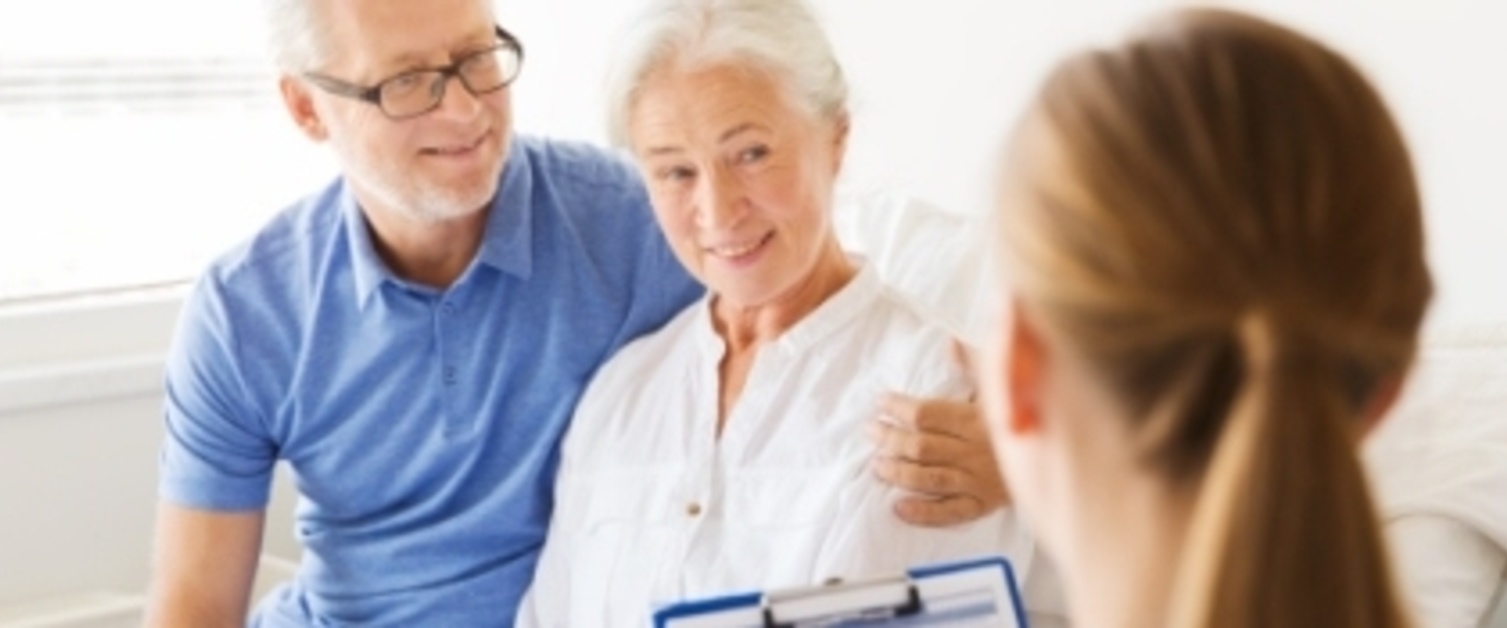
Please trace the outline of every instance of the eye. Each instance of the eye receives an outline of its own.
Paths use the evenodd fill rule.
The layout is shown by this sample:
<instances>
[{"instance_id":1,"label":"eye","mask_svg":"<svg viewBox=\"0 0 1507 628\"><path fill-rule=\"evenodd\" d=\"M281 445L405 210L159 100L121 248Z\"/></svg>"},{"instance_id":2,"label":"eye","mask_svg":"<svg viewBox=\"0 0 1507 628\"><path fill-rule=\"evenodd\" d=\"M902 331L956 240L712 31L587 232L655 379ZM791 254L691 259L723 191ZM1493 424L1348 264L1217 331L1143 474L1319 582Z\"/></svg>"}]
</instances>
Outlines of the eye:
<instances>
[{"instance_id":1,"label":"eye","mask_svg":"<svg viewBox=\"0 0 1507 628\"><path fill-rule=\"evenodd\" d=\"M686 166L670 166L659 171L659 178L668 182L677 183L689 181L695 178L695 170Z\"/></svg>"},{"instance_id":2,"label":"eye","mask_svg":"<svg viewBox=\"0 0 1507 628\"><path fill-rule=\"evenodd\" d=\"M487 49L471 53L463 58L459 62L463 71L470 72L483 72L495 70L498 66L498 57L499 51L491 49Z\"/></svg>"},{"instance_id":3,"label":"eye","mask_svg":"<svg viewBox=\"0 0 1507 628\"><path fill-rule=\"evenodd\" d=\"M737 158L740 163L748 164L757 163L763 160L769 155L770 151L768 147L764 145L756 145L745 149L738 153Z\"/></svg>"},{"instance_id":4,"label":"eye","mask_svg":"<svg viewBox=\"0 0 1507 628\"><path fill-rule=\"evenodd\" d=\"M392 95L401 95L414 91L422 86L426 83L425 78L430 73L422 71L416 71L398 75L386 81L381 86L382 90Z\"/></svg>"}]
</instances>

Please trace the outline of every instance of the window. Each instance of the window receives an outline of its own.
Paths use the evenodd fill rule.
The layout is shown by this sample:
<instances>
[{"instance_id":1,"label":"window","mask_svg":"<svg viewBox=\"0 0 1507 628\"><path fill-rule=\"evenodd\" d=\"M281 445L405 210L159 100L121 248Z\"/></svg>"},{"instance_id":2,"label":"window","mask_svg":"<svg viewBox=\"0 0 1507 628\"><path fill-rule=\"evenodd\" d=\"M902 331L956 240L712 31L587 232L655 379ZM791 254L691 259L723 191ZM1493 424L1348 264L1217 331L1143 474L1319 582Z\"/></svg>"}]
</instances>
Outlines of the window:
<instances>
[{"instance_id":1,"label":"window","mask_svg":"<svg viewBox=\"0 0 1507 628\"><path fill-rule=\"evenodd\" d=\"M299 135L277 101L273 75L264 57L257 2L210 3L193 0L60 0L51 3L0 3L0 183L0 303L183 282L277 211L335 173L325 152Z\"/></svg>"}]
</instances>

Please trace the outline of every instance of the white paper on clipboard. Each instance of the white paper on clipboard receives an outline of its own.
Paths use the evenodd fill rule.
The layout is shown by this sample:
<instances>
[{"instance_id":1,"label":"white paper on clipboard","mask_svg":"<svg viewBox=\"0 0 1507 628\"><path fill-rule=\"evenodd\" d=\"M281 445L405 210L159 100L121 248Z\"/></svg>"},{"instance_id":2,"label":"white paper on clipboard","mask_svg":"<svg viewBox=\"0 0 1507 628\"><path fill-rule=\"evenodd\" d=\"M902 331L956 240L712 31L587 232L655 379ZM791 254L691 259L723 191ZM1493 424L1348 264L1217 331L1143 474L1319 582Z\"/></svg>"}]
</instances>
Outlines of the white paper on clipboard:
<instances>
[{"instance_id":1,"label":"white paper on clipboard","mask_svg":"<svg viewBox=\"0 0 1507 628\"><path fill-rule=\"evenodd\" d=\"M974 560L918 567L901 576L791 590L747 593L683 602L658 610L653 617L655 628L877 628L882 627L1027 628L1016 577L1008 561L1000 556Z\"/></svg>"}]
</instances>

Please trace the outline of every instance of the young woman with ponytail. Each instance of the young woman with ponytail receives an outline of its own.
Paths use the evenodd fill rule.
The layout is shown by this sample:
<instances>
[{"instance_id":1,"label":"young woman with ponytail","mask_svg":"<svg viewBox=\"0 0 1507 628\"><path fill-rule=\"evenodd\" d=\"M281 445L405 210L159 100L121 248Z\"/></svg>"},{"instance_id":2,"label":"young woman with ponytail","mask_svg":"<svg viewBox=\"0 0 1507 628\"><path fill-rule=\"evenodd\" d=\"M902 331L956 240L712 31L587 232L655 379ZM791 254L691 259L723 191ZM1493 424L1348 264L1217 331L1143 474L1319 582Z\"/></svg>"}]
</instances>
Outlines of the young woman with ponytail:
<instances>
[{"instance_id":1,"label":"young woman with ponytail","mask_svg":"<svg viewBox=\"0 0 1507 628\"><path fill-rule=\"evenodd\" d=\"M1223 10L1183 10L1161 16L1118 47L1081 53L1055 69L1012 137L1004 161L998 232L1006 294L998 336L978 356L994 440L1012 493L1062 567L1074 621L1081 626L1385 628L1410 624L1394 584L1380 529L1356 451L1357 441L1390 405L1415 353L1416 334L1430 296L1418 192L1404 141L1377 92L1349 61L1311 38L1263 20Z\"/></svg>"}]
</instances>

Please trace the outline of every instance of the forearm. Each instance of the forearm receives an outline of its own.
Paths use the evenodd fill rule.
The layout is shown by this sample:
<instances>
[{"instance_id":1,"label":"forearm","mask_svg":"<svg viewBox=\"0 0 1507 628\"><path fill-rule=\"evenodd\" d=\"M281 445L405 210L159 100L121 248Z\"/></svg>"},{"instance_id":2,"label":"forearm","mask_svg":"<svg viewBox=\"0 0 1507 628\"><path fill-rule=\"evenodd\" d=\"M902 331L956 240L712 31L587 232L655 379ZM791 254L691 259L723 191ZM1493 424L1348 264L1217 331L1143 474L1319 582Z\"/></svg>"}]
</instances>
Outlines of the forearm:
<instances>
[{"instance_id":1,"label":"forearm","mask_svg":"<svg viewBox=\"0 0 1507 628\"><path fill-rule=\"evenodd\" d=\"M244 599L240 602L221 600L191 585L159 582L154 584L149 598L144 625L150 628L238 628L246 624L247 605Z\"/></svg>"},{"instance_id":2,"label":"forearm","mask_svg":"<svg viewBox=\"0 0 1507 628\"><path fill-rule=\"evenodd\" d=\"M153 628L243 626L247 615L251 587L257 567L263 524L263 513L259 511L230 513L202 511L164 503L159 508L155 549L153 582L150 589L145 625Z\"/></svg>"}]
</instances>

